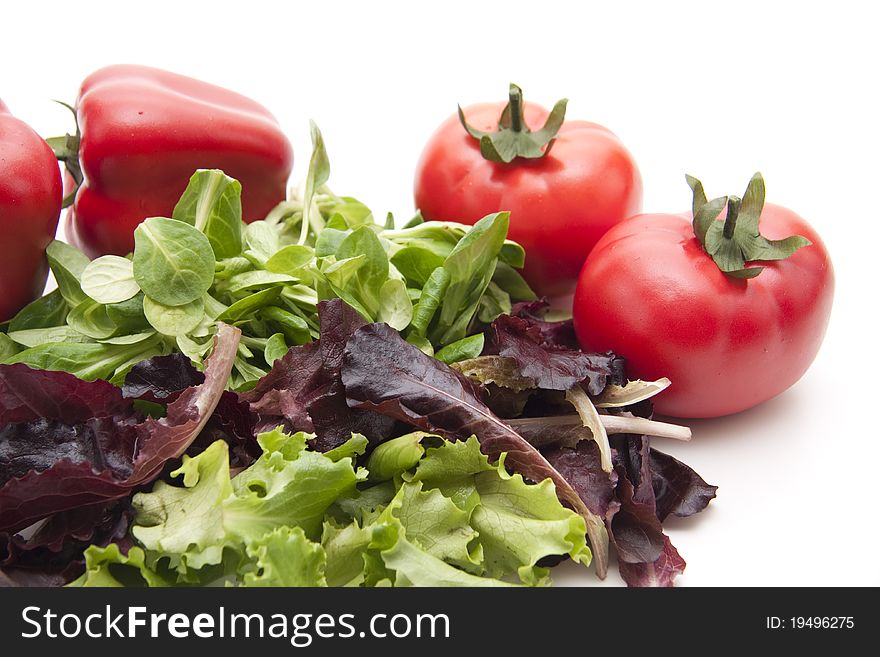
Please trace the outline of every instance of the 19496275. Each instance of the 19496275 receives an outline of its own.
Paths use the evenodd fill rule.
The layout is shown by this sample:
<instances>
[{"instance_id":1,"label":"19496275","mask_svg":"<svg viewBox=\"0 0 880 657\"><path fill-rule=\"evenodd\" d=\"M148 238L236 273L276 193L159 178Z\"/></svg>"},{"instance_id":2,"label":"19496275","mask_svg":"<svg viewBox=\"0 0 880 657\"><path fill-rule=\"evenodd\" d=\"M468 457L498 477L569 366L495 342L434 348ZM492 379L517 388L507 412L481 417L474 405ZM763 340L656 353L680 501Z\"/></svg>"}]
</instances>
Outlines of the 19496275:
<instances>
[{"instance_id":1,"label":"19496275","mask_svg":"<svg viewBox=\"0 0 880 657\"><path fill-rule=\"evenodd\" d=\"M854 629L855 625L853 616L794 616L786 618L782 618L777 616L768 616L766 619L766 629Z\"/></svg>"}]
</instances>

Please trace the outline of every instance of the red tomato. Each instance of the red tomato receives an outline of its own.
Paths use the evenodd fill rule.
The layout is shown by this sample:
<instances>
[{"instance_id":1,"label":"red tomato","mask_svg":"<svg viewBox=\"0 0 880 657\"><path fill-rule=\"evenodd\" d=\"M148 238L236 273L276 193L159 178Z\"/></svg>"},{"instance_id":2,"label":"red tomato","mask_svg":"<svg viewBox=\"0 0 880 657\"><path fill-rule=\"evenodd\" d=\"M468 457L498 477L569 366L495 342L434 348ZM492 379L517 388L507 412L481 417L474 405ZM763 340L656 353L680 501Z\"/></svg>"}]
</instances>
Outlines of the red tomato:
<instances>
[{"instance_id":1,"label":"red tomato","mask_svg":"<svg viewBox=\"0 0 880 657\"><path fill-rule=\"evenodd\" d=\"M803 375L815 357L824 336L832 304L834 277L831 262L822 240L803 218L783 207L766 204L760 214L759 229L770 240L800 234L812 242L785 259L763 262L764 270L753 279L734 278L722 272L697 239L691 223L692 215L642 214L620 224L604 235L583 266L575 296L573 311L576 332L584 350L613 350L626 358L630 378L654 379L667 376L673 385L654 399L657 413L689 418L721 416L748 409L785 391Z\"/></svg>"},{"instance_id":2,"label":"red tomato","mask_svg":"<svg viewBox=\"0 0 880 657\"><path fill-rule=\"evenodd\" d=\"M564 121L549 152L535 160L518 157L509 163L489 161L481 153L480 142L467 133L457 116L451 116L431 137L422 154L415 175L415 203L426 219L464 222L472 224L487 214L503 210L511 211L509 237L521 244L526 250L524 277L539 295L557 297L571 294L584 259L602 235L618 222L641 209L642 180L633 158L618 138L603 126L583 121ZM467 121L476 130L487 131L497 129L505 103L489 103L470 106L463 111ZM548 119L548 111L534 103L524 106L524 123L536 131Z\"/></svg>"}]
</instances>

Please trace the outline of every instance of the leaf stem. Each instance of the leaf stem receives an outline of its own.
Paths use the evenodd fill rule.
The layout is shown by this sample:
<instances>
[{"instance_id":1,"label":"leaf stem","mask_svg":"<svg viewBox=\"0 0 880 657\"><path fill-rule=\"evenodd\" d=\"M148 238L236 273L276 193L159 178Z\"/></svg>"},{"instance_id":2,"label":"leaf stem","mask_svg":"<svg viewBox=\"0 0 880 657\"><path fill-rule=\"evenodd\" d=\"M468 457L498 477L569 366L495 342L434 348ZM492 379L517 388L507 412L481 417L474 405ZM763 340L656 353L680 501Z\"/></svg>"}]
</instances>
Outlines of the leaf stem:
<instances>
[{"instance_id":1,"label":"leaf stem","mask_svg":"<svg viewBox=\"0 0 880 657\"><path fill-rule=\"evenodd\" d=\"M602 471L610 473L613 467L612 462L611 448L608 439L608 434L596 408L579 383L566 392L566 400L570 402L576 410L584 427L589 429L599 449Z\"/></svg>"},{"instance_id":2,"label":"leaf stem","mask_svg":"<svg viewBox=\"0 0 880 657\"><path fill-rule=\"evenodd\" d=\"M651 420L644 418L622 416L620 415L600 414L600 420L609 434L632 433L642 435L647 435L685 441L690 441L692 437L691 429L685 426Z\"/></svg>"},{"instance_id":3,"label":"leaf stem","mask_svg":"<svg viewBox=\"0 0 880 657\"><path fill-rule=\"evenodd\" d=\"M600 421L608 434L630 434L647 435L685 441L691 440L692 434L689 427L640 418L617 415L603 414L599 414ZM536 418L510 419L504 421L515 429L519 427L533 425L583 425L580 417L577 413L557 416Z\"/></svg>"}]
</instances>

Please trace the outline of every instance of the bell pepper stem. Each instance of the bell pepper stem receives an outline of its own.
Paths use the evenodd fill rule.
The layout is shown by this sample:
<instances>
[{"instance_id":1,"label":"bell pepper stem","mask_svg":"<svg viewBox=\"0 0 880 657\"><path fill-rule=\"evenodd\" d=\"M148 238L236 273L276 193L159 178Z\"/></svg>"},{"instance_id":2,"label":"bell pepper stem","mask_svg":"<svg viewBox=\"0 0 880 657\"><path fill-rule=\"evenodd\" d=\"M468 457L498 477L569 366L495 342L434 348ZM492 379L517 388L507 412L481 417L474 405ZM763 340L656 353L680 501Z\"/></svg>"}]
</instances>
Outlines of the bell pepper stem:
<instances>
[{"instance_id":1,"label":"bell pepper stem","mask_svg":"<svg viewBox=\"0 0 880 657\"><path fill-rule=\"evenodd\" d=\"M63 101L55 100L55 102L69 110L73 116L76 130L74 134L69 134L59 137L51 137L46 139L57 159L62 162L74 181L74 189L63 199L62 208L66 208L73 204L76 194L84 179L79 159L79 153L81 142L81 135L76 110L73 106Z\"/></svg>"}]
</instances>

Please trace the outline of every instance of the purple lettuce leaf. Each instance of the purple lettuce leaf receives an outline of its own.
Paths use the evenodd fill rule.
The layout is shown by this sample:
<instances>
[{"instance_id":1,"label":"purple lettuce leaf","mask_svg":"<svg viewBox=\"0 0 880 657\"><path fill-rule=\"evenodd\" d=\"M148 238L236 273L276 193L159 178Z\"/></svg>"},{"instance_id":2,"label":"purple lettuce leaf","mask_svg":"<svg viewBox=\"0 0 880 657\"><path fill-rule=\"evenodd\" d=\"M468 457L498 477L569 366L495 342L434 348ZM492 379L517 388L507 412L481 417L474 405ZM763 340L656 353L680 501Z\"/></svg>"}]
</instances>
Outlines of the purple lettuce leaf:
<instances>
[{"instance_id":1,"label":"purple lettuce leaf","mask_svg":"<svg viewBox=\"0 0 880 657\"><path fill-rule=\"evenodd\" d=\"M614 449L614 463L618 476L617 496L622 506L611 522L611 538L617 550L620 574L629 586L672 586L675 577L683 571L686 564L663 531L655 493L652 453L647 436L617 435L612 438ZM692 501L699 498L699 494L693 494L688 503L699 504ZM680 470L673 465L673 474L679 474ZM674 498L669 497L666 502L671 505Z\"/></svg>"},{"instance_id":2,"label":"purple lettuce leaf","mask_svg":"<svg viewBox=\"0 0 880 657\"><path fill-rule=\"evenodd\" d=\"M352 433L361 433L374 444L390 437L395 424L394 420L371 411L351 408L346 402L346 395L341 376L341 372L346 344L355 331L366 324L362 316L350 306L340 299L319 303L321 339L322 371L320 379L327 384L320 388L308 403L308 412L313 422L317 438L312 447L319 451L327 451L341 445L350 438Z\"/></svg>"},{"instance_id":3,"label":"purple lettuce leaf","mask_svg":"<svg viewBox=\"0 0 880 657\"><path fill-rule=\"evenodd\" d=\"M693 469L669 455L652 448L649 455L653 490L655 495L657 516L662 523L670 514L680 517L687 517L702 511L716 495L717 486L707 484Z\"/></svg>"},{"instance_id":4,"label":"purple lettuce leaf","mask_svg":"<svg viewBox=\"0 0 880 657\"><path fill-rule=\"evenodd\" d=\"M308 412L308 407L315 389L321 387L317 380L317 375L321 370L321 358L320 345L318 341L291 348L256 385L251 391L241 394L240 398L248 404L251 410L257 417L257 431L269 430L281 424L288 432L304 431L313 432L314 426Z\"/></svg>"},{"instance_id":5,"label":"purple lettuce leaf","mask_svg":"<svg viewBox=\"0 0 880 657\"><path fill-rule=\"evenodd\" d=\"M540 332L543 344L552 347L560 347L575 350L579 350L579 344L574 329L573 323L571 319L556 321L548 321L544 319L549 309L549 302L544 299L520 302L513 305L510 315L528 321L530 325L537 328Z\"/></svg>"},{"instance_id":6,"label":"purple lettuce leaf","mask_svg":"<svg viewBox=\"0 0 880 657\"><path fill-rule=\"evenodd\" d=\"M617 549L619 561L631 563L654 562L663 550L663 529L657 514L649 464L649 441L647 437L625 434L613 436L611 440L614 450L614 464L618 477L617 493L621 507L612 522L611 529L612 539Z\"/></svg>"},{"instance_id":7,"label":"purple lettuce leaf","mask_svg":"<svg viewBox=\"0 0 880 657\"><path fill-rule=\"evenodd\" d=\"M619 473L630 482L633 489L633 496L637 503L655 506L655 499L652 484L649 458L650 442L647 436L628 434L617 434L610 437L614 453L614 464Z\"/></svg>"},{"instance_id":8,"label":"purple lettuce leaf","mask_svg":"<svg viewBox=\"0 0 880 657\"><path fill-rule=\"evenodd\" d=\"M154 357L136 364L126 376L122 388L122 393L125 398L137 399L159 403L168 403L174 400L180 391L204 383L204 375L195 368L189 358L179 352L168 355Z\"/></svg>"},{"instance_id":9,"label":"purple lettuce leaf","mask_svg":"<svg viewBox=\"0 0 880 657\"><path fill-rule=\"evenodd\" d=\"M105 546L112 542L118 544L124 553L133 544L129 531L134 514L128 497L115 501L82 507L57 514L48 519L33 535L26 539L18 535L0 534L0 585L35 586L60 586L68 583L83 573L84 567L83 551L90 545Z\"/></svg>"},{"instance_id":10,"label":"purple lettuce leaf","mask_svg":"<svg viewBox=\"0 0 880 657\"><path fill-rule=\"evenodd\" d=\"M167 417L136 422L133 414L82 418L91 386L95 386L96 395L105 401L96 410L105 413L110 409L130 407L116 405L122 394L117 390L117 401L111 401L104 382L85 383L64 372L18 371L12 374L26 393L31 409L52 409L52 402L38 395L36 384L47 382L45 396L55 395L55 400L71 399L72 411L68 417L64 407L56 403L54 413L41 420L29 419L20 406L5 406L9 415L22 419L5 425L0 436L0 531L18 531L43 518L63 511L124 497L135 487L150 481L158 475L166 462L182 455L204 427L219 401L229 377L241 332L232 326L221 325L215 338L213 354L206 362L205 382L198 386L187 388L167 408ZM6 368L18 366L0 365L0 379L11 378ZM3 404L11 398L5 394Z\"/></svg>"},{"instance_id":11,"label":"purple lettuce leaf","mask_svg":"<svg viewBox=\"0 0 880 657\"><path fill-rule=\"evenodd\" d=\"M140 437L140 447L135 459L131 480L136 485L149 481L157 475L166 461L180 457L208 422L226 387L236 354L241 333L239 329L225 324L220 324L214 340L213 352L206 362L204 383L185 389L167 408L166 417L159 419L149 418L138 426Z\"/></svg>"},{"instance_id":12,"label":"purple lettuce leaf","mask_svg":"<svg viewBox=\"0 0 880 657\"><path fill-rule=\"evenodd\" d=\"M342 300L336 299L318 303L321 339L308 344L291 348L256 385L253 390L240 396L258 416L257 431L263 431L281 425L288 431L303 431L317 433L313 448L326 452L350 439L352 432L362 433L374 443L390 436L394 422L381 415L349 407L346 403L340 372L345 344L354 332L366 323L362 316Z\"/></svg>"},{"instance_id":13,"label":"purple lettuce leaf","mask_svg":"<svg viewBox=\"0 0 880 657\"><path fill-rule=\"evenodd\" d=\"M341 385L337 389L335 385L332 391L319 397L310 403L308 410L315 427L316 438L311 444L313 449L323 452L331 450L347 441L353 433L359 433L365 436L371 445L375 445L392 436L397 423L395 419L372 411L348 407Z\"/></svg>"},{"instance_id":14,"label":"purple lettuce leaf","mask_svg":"<svg viewBox=\"0 0 880 657\"><path fill-rule=\"evenodd\" d=\"M252 390L242 395L242 399L263 417L272 415L300 422L307 422L307 406L311 401L327 391L337 382L345 343L355 330L366 324L365 320L350 306L339 299L318 303L321 339L292 348L275 365L267 375L260 379Z\"/></svg>"},{"instance_id":15,"label":"purple lettuce leaf","mask_svg":"<svg viewBox=\"0 0 880 657\"><path fill-rule=\"evenodd\" d=\"M26 422L41 419L63 421L74 425L95 418L127 414L131 412L131 402L123 397L119 388L105 381L84 381L68 374L59 375L55 371L36 370L24 364L0 365L0 426L12 423Z\"/></svg>"},{"instance_id":16,"label":"purple lettuce leaf","mask_svg":"<svg viewBox=\"0 0 880 657\"><path fill-rule=\"evenodd\" d=\"M479 388L467 378L403 340L397 331L384 324L370 324L356 331L346 345L342 371L342 378L349 406L376 412L424 430L440 434L451 440L463 440L475 434L479 440L482 452L496 460L503 451L507 454L505 464L528 479L539 482L549 478L554 482L558 497L585 518L593 550L598 575L603 578L607 569L607 535L603 521L592 513L564 477L526 440L493 413L481 400Z\"/></svg>"},{"instance_id":17,"label":"purple lettuce leaf","mask_svg":"<svg viewBox=\"0 0 880 657\"><path fill-rule=\"evenodd\" d=\"M217 405L206 424L196 439L185 452L191 456L196 456L218 440L224 440L229 446L230 466L234 469L249 467L263 452L256 439L256 415L252 413L248 404L240 399L238 394L224 390Z\"/></svg>"},{"instance_id":18,"label":"purple lettuce leaf","mask_svg":"<svg viewBox=\"0 0 880 657\"><path fill-rule=\"evenodd\" d=\"M577 384L582 384L590 395L597 395L601 393L609 382L622 384L625 380L623 359L610 353L605 354L587 353L546 343L540 327L532 321L502 314L490 326L484 354L493 354L513 359L518 366L521 375L534 381L537 388L565 391Z\"/></svg>"},{"instance_id":19,"label":"purple lettuce leaf","mask_svg":"<svg viewBox=\"0 0 880 657\"><path fill-rule=\"evenodd\" d=\"M63 571L59 573L47 572L36 570L11 568L7 570L0 568L0 588L9 587L61 587L73 580L79 575L73 574L78 570L74 567L71 567L70 571Z\"/></svg>"},{"instance_id":20,"label":"purple lettuce leaf","mask_svg":"<svg viewBox=\"0 0 880 657\"><path fill-rule=\"evenodd\" d=\"M573 447L557 445L544 449L542 453L548 461L569 483L592 513L609 523L620 507L615 493L618 477L615 470L608 474L601 469L601 458L597 444L591 440L582 440Z\"/></svg>"},{"instance_id":21,"label":"purple lettuce leaf","mask_svg":"<svg viewBox=\"0 0 880 657\"><path fill-rule=\"evenodd\" d=\"M663 535L663 547L657 559L649 563L631 563L619 561L619 570L622 577L629 587L672 587L674 583L674 578L685 570L686 564L667 536Z\"/></svg>"},{"instance_id":22,"label":"purple lettuce leaf","mask_svg":"<svg viewBox=\"0 0 880 657\"><path fill-rule=\"evenodd\" d=\"M636 500L636 489L624 473L618 472L618 495L620 506L611 523L611 537L617 551L619 563L650 563L658 559L663 550L664 538L662 525L658 519L653 504Z\"/></svg>"},{"instance_id":23,"label":"purple lettuce leaf","mask_svg":"<svg viewBox=\"0 0 880 657\"><path fill-rule=\"evenodd\" d=\"M133 413L122 416L98 417L74 424L52 419L43 419L7 424L0 429L0 486L33 472L47 472L57 463L66 461L72 464L89 463L98 471L109 471L115 478L125 479L131 475L139 437L137 427L140 419Z\"/></svg>"},{"instance_id":24,"label":"purple lettuce leaf","mask_svg":"<svg viewBox=\"0 0 880 657\"><path fill-rule=\"evenodd\" d=\"M493 383L488 383L483 385L484 389L484 401L495 414L502 418L513 418L521 416L526 405L534 394L535 390L514 390L497 385Z\"/></svg>"},{"instance_id":25,"label":"purple lettuce leaf","mask_svg":"<svg viewBox=\"0 0 880 657\"><path fill-rule=\"evenodd\" d=\"M542 451L558 446L573 447L583 440L592 441L590 430L584 427L577 416L570 413L566 415L557 415L516 418L512 418L507 420L512 427L531 444Z\"/></svg>"},{"instance_id":26,"label":"purple lettuce leaf","mask_svg":"<svg viewBox=\"0 0 880 657\"><path fill-rule=\"evenodd\" d=\"M232 468L243 468L251 464L263 452L256 440L256 426L257 418L248 405L235 393L224 390L215 409L205 426L187 450L187 454L195 456L217 440L226 440L230 449L230 463ZM180 353L174 353L169 355L154 357L137 364L128 373L122 387L123 396L165 405L175 401L183 390L204 383L205 375L196 369L188 357Z\"/></svg>"},{"instance_id":27,"label":"purple lettuce leaf","mask_svg":"<svg viewBox=\"0 0 880 657\"><path fill-rule=\"evenodd\" d=\"M563 426L554 426L552 418L528 418L515 421L516 428L525 438L547 445L541 449L547 459L569 482L592 512L606 519L612 541L617 551L619 570L624 581L630 586L672 586L675 578L687 565L663 531L662 520L672 513L683 516L699 512L714 498L716 487L708 485L692 469L673 458L649 447L649 437L632 435L613 435L615 468L610 479L601 470L597 446L590 440L578 441L577 431ZM540 428L542 420L547 420L543 433Z\"/></svg>"}]
</instances>

